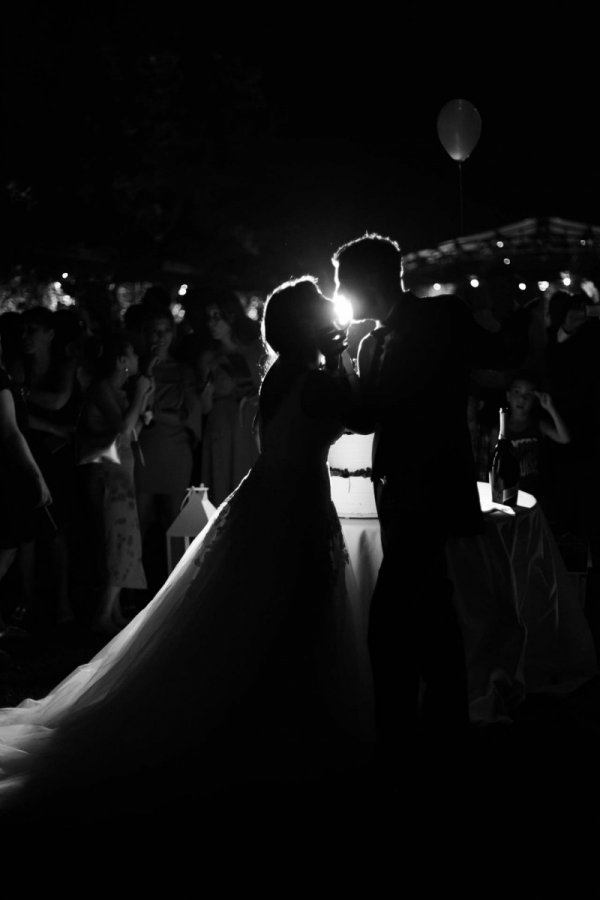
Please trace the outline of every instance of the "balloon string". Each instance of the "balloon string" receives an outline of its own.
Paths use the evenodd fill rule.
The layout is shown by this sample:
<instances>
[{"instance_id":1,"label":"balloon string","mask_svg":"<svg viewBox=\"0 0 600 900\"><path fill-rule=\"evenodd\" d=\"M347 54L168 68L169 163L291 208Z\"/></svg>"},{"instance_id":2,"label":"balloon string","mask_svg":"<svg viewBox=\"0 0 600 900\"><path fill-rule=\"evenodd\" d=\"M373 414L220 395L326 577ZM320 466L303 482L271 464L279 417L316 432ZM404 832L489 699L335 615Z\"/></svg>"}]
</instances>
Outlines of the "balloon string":
<instances>
[{"instance_id":1,"label":"balloon string","mask_svg":"<svg viewBox=\"0 0 600 900\"><path fill-rule=\"evenodd\" d=\"M458 163L459 181L459 236L463 236L463 196L462 173L462 163L460 160Z\"/></svg>"}]
</instances>

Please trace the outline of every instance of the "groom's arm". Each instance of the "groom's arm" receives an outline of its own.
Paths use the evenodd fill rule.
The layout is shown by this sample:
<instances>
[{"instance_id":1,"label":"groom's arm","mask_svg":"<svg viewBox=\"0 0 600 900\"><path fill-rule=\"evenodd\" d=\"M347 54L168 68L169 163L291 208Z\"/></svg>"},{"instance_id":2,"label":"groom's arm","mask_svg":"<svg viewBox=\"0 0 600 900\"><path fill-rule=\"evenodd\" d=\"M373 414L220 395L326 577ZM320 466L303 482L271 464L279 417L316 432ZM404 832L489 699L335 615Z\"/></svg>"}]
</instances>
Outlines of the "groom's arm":
<instances>
[{"instance_id":1,"label":"groom's arm","mask_svg":"<svg viewBox=\"0 0 600 900\"><path fill-rule=\"evenodd\" d=\"M372 335L368 335L360 342L357 359L357 379L346 414L344 423L348 430L358 433L369 434L373 432L377 423L377 418L367 391L367 387L374 357L376 342Z\"/></svg>"}]
</instances>

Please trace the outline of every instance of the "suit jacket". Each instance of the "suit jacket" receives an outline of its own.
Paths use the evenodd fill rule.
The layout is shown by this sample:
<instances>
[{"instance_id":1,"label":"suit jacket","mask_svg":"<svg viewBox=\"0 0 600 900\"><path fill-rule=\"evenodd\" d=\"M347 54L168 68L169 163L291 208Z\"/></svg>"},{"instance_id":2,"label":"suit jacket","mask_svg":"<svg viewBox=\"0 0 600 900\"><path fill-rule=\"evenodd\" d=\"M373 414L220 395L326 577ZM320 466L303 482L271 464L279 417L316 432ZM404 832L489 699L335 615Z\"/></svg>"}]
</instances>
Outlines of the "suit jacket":
<instances>
[{"instance_id":1,"label":"suit jacket","mask_svg":"<svg viewBox=\"0 0 600 900\"><path fill-rule=\"evenodd\" d=\"M518 316L504 331L494 334L478 326L464 303L454 295L422 300L409 293L404 293L384 324L362 340L359 352L361 391L362 426L354 429L375 431L373 450L373 481L385 478L388 490L394 492L396 505L407 512L427 510L444 533L458 535L475 533L483 529L467 417L468 378L471 367L502 368L515 365L526 350L525 322Z\"/></svg>"}]
</instances>

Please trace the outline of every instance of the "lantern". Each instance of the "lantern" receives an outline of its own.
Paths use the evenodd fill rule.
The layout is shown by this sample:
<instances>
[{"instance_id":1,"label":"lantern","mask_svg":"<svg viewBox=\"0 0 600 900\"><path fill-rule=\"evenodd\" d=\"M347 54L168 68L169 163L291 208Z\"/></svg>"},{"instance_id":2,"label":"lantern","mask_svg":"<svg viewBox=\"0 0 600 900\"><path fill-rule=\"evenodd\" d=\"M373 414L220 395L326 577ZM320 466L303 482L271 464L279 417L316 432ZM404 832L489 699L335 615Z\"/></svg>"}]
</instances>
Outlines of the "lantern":
<instances>
[{"instance_id":1,"label":"lantern","mask_svg":"<svg viewBox=\"0 0 600 900\"><path fill-rule=\"evenodd\" d=\"M194 539L206 525L217 510L207 497L208 488L202 484L197 487L189 487L181 506L180 512L168 529L166 535L168 572L170 573L182 557Z\"/></svg>"}]
</instances>

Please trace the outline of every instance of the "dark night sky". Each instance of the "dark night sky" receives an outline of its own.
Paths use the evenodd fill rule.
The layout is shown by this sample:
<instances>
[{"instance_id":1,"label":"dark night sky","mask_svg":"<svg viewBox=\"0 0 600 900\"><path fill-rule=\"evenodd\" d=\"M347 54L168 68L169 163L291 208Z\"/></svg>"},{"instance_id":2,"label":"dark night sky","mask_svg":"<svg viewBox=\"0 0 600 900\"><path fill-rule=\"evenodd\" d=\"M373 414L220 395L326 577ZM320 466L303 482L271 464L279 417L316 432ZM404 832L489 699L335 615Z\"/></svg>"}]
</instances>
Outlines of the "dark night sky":
<instances>
[{"instance_id":1,"label":"dark night sky","mask_svg":"<svg viewBox=\"0 0 600 900\"><path fill-rule=\"evenodd\" d=\"M258 43L251 39L235 47L205 39L178 23L138 22L92 14L58 22L49 15L16 25L4 48L3 106L6 134L2 167L3 186L15 180L20 190L32 186L38 211L46 205L56 215L59 183L71 242L103 242L99 221L111 212L97 212L92 197L112 194L115 170L137 166L135 154L124 161L123 140L132 96L140 103L135 60L168 51L180 67L181 120L186 136L201 144L201 176L194 172L180 189L191 196L203 178L211 186L202 241L211 228L220 235L230 223L265 264L265 279L311 272L328 278L330 253L341 242L372 229L392 235L408 250L432 246L459 233L458 167L443 150L436 132L437 113L447 101L461 96L477 106L483 121L481 140L463 167L464 233L502 226L529 216L558 216L600 225L600 162L595 135L595 84L578 71L565 75L547 64L543 80L538 67L499 70L477 64L446 67L440 60L399 53L366 40L339 53L325 35ZM229 88L213 88L213 68L223 66L237 78L233 103ZM89 199L72 208L69 193L87 179ZM181 253L193 262L193 236ZM244 78L252 86L245 98Z\"/></svg>"}]
</instances>

